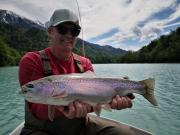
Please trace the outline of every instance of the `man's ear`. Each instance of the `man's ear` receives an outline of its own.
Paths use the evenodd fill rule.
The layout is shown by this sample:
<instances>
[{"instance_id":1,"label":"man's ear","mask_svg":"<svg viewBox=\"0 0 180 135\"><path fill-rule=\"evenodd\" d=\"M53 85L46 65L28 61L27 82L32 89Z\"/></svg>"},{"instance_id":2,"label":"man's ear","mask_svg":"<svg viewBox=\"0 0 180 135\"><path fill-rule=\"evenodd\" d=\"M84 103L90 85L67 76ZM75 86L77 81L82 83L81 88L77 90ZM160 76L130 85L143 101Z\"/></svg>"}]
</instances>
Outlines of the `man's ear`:
<instances>
[{"instance_id":1,"label":"man's ear","mask_svg":"<svg viewBox=\"0 0 180 135\"><path fill-rule=\"evenodd\" d=\"M52 26L47 29L48 34L51 34L53 30L53 27Z\"/></svg>"},{"instance_id":2,"label":"man's ear","mask_svg":"<svg viewBox=\"0 0 180 135\"><path fill-rule=\"evenodd\" d=\"M53 37L54 27L50 26L52 27L50 27L47 29L48 37L51 39Z\"/></svg>"}]
</instances>

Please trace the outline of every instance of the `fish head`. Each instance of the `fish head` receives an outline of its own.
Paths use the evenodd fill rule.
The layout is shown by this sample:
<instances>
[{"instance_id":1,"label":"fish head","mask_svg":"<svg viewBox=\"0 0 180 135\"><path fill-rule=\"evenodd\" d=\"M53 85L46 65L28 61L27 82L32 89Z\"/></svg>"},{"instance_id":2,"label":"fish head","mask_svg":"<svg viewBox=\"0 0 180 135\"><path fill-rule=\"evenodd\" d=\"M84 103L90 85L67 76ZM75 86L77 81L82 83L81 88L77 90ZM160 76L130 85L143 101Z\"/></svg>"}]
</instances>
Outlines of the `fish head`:
<instances>
[{"instance_id":1,"label":"fish head","mask_svg":"<svg viewBox=\"0 0 180 135\"><path fill-rule=\"evenodd\" d=\"M38 103L43 102L43 100L46 100L51 94L53 90L53 85L52 81L51 81L47 79L41 79L39 80L31 81L31 82L24 84L21 88L20 95L21 95L27 99L28 101Z\"/></svg>"}]
</instances>

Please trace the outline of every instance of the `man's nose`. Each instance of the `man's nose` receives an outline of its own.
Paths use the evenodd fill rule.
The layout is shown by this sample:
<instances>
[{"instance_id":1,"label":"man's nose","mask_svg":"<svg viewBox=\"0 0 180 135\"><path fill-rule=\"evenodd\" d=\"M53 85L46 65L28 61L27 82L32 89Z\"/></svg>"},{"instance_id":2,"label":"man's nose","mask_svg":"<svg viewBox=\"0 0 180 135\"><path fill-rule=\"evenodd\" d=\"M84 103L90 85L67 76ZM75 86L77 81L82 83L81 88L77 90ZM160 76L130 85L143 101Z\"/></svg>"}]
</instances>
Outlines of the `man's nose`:
<instances>
[{"instance_id":1,"label":"man's nose","mask_svg":"<svg viewBox=\"0 0 180 135\"><path fill-rule=\"evenodd\" d=\"M69 29L65 35L69 37L73 37L70 30Z\"/></svg>"}]
</instances>

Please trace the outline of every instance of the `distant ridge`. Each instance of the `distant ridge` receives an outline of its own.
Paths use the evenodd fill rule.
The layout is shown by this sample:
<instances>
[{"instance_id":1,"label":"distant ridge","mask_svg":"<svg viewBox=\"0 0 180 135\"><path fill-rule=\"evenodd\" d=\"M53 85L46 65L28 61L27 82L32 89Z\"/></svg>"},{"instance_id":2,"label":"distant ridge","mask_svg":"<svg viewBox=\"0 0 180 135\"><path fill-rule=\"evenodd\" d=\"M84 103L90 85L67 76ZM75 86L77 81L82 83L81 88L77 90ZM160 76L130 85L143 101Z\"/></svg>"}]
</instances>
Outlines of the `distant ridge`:
<instances>
[{"instance_id":1,"label":"distant ridge","mask_svg":"<svg viewBox=\"0 0 180 135\"><path fill-rule=\"evenodd\" d=\"M4 10L0 9L0 23L7 24L21 28L32 28L45 29L45 25L39 21L35 22L31 20L17 14L13 12L8 10ZM86 41L84 41L86 50L88 49L88 51L94 55L98 55L101 54L105 56L112 56L119 55L123 55L127 53L128 52L119 48L113 48L113 47L108 45L102 46L98 44L94 44ZM79 50L82 46L82 39L78 39L77 43L77 47ZM79 53L81 53L81 51L76 51Z\"/></svg>"},{"instance_id":2,"label":"distant ridge","mask_svg":"<svg viewBox=\"0 0 180 135\"><path fill-rule=\"evenodd\" d=\"M43 24L42 23L38 23L26 18L19 15L13 12L8 10L4 10L0 9L0 23L3 23L12 25L23 28L29 28L33 27L36 28L43 29L45 28Z\"/></svg>"},{"instance_id":3,"label":"distant ridge","mask_svg":"<svg viewBox=\"0 0 180 135\"><path fill-rule=\"evenodd\" d=\"M17 64L21 56L28 51L35 51L43 49L47 47L48 47L48 38L46 30L43 24L39 21L36 22L22 16L18 15L15 13L11 11L5 10L1 10L0 8L0 55L3 54L0 60L0 66L13 65ZM116 59L121 56L126 54L128 52L119 48L114 48L111 46L107 45L103 46L98 44L95 44L85 41L84 42L86 57L90 58L93 63L110 63L118 61ZM79 38L78 37L77 42L73 52L83 55L82 50L82 46L83 40ZM5 52L3 51L6 50Z\"/></svg>"},{"instance_id":4,"label":"distant ridge","mask_svg":"<svg viewBox=\"0 0 180 135\"><path fill-rule=\"evenodd\" d=\"M109 45L102 46L98 44L94 44L87 41L84 41L85 49L85 51L92 53L93 55L97 55L98 57L98 55L109 56L116 56L123 55L127 54L127 51L119 48L115 48ZM83 40L79 38L78 37L77 44L77 48L82 48L82 46Z\"/></svg>"}]
</instances>

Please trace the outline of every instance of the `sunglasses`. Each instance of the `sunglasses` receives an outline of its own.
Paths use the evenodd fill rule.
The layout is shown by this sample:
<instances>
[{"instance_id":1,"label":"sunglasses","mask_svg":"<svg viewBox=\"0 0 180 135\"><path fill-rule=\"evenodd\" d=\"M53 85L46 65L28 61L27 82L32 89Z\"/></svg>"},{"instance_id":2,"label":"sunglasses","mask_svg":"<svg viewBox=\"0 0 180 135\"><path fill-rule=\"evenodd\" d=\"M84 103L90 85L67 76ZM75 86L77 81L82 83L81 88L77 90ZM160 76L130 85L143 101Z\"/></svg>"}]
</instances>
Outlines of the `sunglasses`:
<instances>
[{"instance_id":1,"label":"sunglasses","mask_svg":"<svg viewBox=\"0 0 180 135\"><path fill-rule=\"evenodd\" d=\"M64 35L68 33L69 31L73 37L77 37L79 34L81 30L80 28L76 27L68 27L63 25L59 25L55 27L57 28L59 34Z\"/></svg>"}]
</instances>

